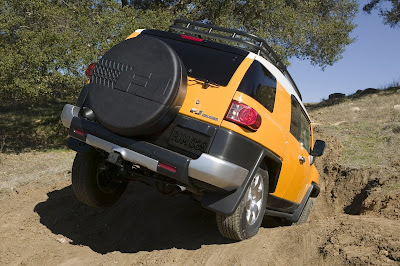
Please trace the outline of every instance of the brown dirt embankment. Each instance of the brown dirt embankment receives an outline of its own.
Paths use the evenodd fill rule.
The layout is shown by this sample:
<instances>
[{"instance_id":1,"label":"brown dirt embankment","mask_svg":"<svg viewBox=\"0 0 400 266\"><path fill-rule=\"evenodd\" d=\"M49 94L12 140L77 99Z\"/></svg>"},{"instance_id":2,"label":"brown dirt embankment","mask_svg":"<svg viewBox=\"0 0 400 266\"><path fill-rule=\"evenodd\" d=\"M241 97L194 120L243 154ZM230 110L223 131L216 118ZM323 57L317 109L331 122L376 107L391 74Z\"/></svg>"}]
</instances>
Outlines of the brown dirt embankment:
<instances>
[{"instance_id":1,"label":"brown dirt embankment","mask_svg":"<svg viewBox=\"0 0 400 266\"><path fill-rule=\"evenodd\" d=\"M398 148L400 141L400 113L392 107L400 103L399 90L349 100L345 99L330 106L311 106L311 116L318 118L315 129L316 136L327 141L328 147L323 157L317 159L316 164L321 175L321 195L316 199L309 222L298 226L262 227L256 236L246 241L234 242L222 238L218 233L214 215L200 207L198 203L186 195L167 196L161 195L142 184L130 184L127 192L116 206L103 210L89 208L78 202L74 196L70 184L70 171L74 152L29 152L18 154L0 154L0 265L110 265L114 264L131 265L158 265L162 264L193 265L400 265L400 188L399 183L400 169Z\"/></svg>"},{"instance_id":2,"label":"brown dirt embankment","mask_svg":"<svg viewBox=\"0 0 400 266\"><path fill-rule=\"evenodd\" d=\"M30 182L4 192L0 201L0 265L52 265L117 264L148 265L171 264L186 265L191 264L226 265L239 264L278 265L307 264L311 265L354 264L397 265L400 261L400 225L397 216L382 214L382 204L393 205L397 213L399 205L390 199L383 199L372 205L361 200L370 185L377 189L382 186L379 172L370 172L365 169L358 170L341 168L334 159L340 152L340 143L328 138L329 149L326 154L318 163L322 176L322 192L315 205L309 222L299 226L267 227L261 228L259 234L253 238L242 242L233 242L220 237L213 214L203 209L187 195L178 195L171 197L161 195L142 184L131 184L122 200L112 208L104 210L93 209L83 205L75 199L70 185L69 176L73 152L8 155L1 155L2 170L8 177L2 176L2 180L16 180L7 167L17 167L19 175L30 176ZM27 156L30 163L18 165L17 161L23 162ZM49 165L53 165L53 169L48 169Z\"/></svg>"}]
</instances>

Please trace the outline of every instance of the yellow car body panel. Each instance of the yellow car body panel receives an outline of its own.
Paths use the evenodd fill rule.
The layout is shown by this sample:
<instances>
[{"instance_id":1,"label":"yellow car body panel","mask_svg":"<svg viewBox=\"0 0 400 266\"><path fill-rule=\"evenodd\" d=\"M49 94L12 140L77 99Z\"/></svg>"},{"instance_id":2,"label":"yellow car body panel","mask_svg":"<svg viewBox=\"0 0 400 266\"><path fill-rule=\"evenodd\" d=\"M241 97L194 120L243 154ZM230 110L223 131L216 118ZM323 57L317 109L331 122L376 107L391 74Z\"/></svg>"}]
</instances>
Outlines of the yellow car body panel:
<instances>
[{"instance_id":1,"label":"yellow car body panel","mask_svg":"<svg viewBox=\"0 0 400 266\"><path fill-rule=\"evenodd\" d=\"M139 34L140 36L140 32L138 31L136 31L134 32L127 37L126 40L137 37Z\"/></svg>"},{"instance_id":2,"label":"yellow car body panel","mask_svg":"<svg viewBox=\"0 0 400 266\"><path fill-rule=\"evenodd\" d=\"M245 73L251 64L253 60L249 58L245 58L233 75L227 86L216 86L212 84L206 88L203 88L204 81L197 80L188 76L188 82L186 96L179 113L211 124L219 126L221 123L230 105L232 98L236 91Z\"/></svg>"}]
</instances>

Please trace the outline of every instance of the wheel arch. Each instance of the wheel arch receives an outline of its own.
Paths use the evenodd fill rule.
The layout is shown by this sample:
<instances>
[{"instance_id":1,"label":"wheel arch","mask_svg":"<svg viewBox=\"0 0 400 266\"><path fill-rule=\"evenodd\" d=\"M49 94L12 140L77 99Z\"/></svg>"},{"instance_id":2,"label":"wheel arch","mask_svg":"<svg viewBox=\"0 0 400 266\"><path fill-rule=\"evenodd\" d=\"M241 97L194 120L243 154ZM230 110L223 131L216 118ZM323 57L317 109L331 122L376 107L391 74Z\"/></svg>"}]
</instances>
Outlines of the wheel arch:
<instances>
[{"instance_id":1,"label":"wheel arch","mask_svg":"<svg viewBox=\"0 0 400 266\"><path fill-rule=\"evenodd\" d=\"M270 193L274 193L279 179L282 163L280 159L275 156L271 153L266 153L259 167L264 170L268 172L269 180L269 188L268 192Z\"/></svg>"}]
</instances>

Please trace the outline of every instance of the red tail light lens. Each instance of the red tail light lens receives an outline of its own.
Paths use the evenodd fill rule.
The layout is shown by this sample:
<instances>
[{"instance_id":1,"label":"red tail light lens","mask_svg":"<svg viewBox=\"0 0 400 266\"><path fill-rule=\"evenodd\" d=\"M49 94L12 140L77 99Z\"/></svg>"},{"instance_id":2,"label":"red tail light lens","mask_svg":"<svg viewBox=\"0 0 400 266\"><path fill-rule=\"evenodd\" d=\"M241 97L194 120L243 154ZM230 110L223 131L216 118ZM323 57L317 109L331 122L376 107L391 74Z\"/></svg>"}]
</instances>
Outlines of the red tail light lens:
<instances>
[{"instance_id":1,"label":"red tail light lens","mask_svg":"<svg viewBox=\"0 0 400 266\"><path fill-rule=\"evenodd\" d=\"M91 63L87 68L85 72L86 76L89 77L91 76L97 63Z\"/></svg>"},{"instance_id":2,"label":"red tail light lens","mask_svg":"<svg viewBox=\"0 0 400 266\"><path fill-rule=\"evenodd\" d=\"M244 104L236 101L232 101L231 105L225 117L226 120L233 122L240 125L245 126L255 131L261 126L261 117L257 112L257 111L247 105Z\"/></svg>"}]
</instances>

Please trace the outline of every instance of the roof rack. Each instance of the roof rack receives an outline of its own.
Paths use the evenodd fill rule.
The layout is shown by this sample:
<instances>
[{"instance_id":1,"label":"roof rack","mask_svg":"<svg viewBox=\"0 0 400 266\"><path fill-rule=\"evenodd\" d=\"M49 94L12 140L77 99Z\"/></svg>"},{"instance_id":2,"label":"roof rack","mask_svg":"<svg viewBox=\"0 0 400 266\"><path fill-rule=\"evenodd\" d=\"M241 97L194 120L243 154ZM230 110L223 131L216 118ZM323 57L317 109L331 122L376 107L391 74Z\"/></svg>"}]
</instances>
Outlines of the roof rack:
<instances>
[{"instance_id":1,"label":"roof rack","mask_svg":"<svg viewBox=\"0 0 400 266\"><path fill-rule=\"evenodd\" d=\"M180 19L175 19L174 24L169 27L170 32L174 32L195 35L215 39L220 41L224 41L232 43L236 46L250 52L253 52L264 57L283 73L292 85L300 98L302 99L300 92L288 71L287 70L285 65L281 62L279 58L265 40L255 35L238 30L225 28L204 23ZM228 33L230 35L224 35L214 32Z\"/></svg>"}]
</instances>

